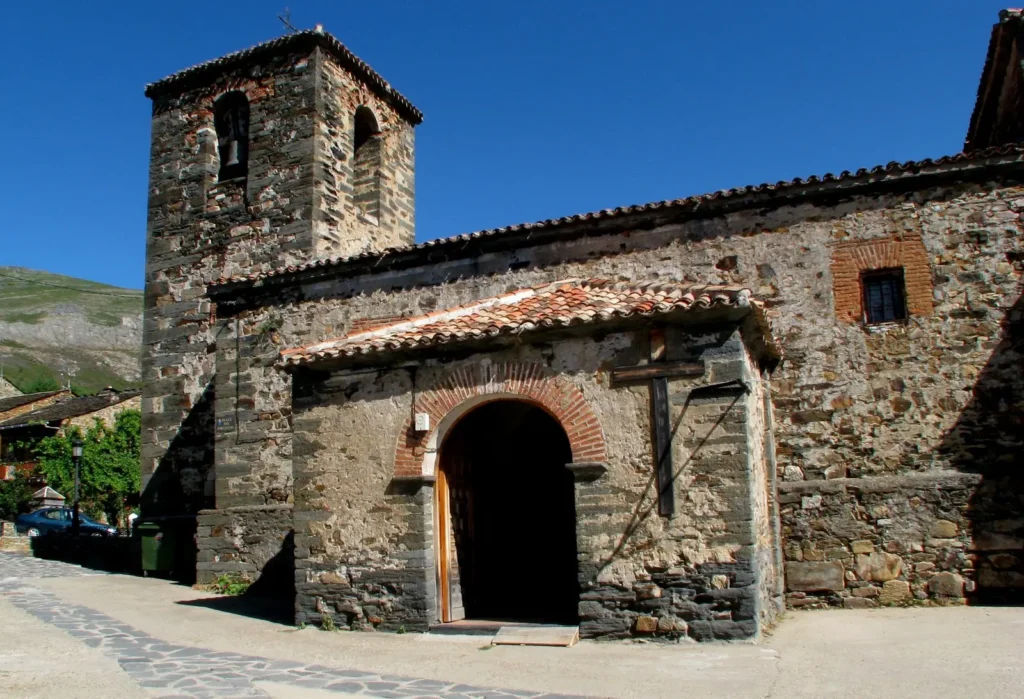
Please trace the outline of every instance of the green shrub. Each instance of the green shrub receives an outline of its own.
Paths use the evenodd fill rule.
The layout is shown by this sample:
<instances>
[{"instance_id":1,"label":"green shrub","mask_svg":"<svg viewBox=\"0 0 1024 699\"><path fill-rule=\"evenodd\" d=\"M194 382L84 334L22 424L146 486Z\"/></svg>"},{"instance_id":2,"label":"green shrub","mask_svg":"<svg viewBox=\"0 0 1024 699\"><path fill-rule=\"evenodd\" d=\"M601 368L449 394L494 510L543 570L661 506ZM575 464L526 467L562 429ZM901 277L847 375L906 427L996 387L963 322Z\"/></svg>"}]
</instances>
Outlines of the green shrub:
<instances>
[{"instance_id":1,"label":"green shrub","mask_svg":"<svg viewBox=\"0 0 1024 699\"><path fill-rule=\"evenodd\" d=\"M0 481L0 519L13 520L20 514L27 512L31 509L31 497L35 489L30 483L30 476L23 471L15 469L14 477L10 480Z\"/></svg>"},{"instance_id":2,"label":"green shrub","mask_svg":"<svg viewBox=\"0 0 1024 699\"><path fill-rule=\"evenodd\" d=\"M210 586L213 591L226 595L237 596L244 594L249 589L251 582L237 575L223 574Z\"/></svg>"}]
</instances>

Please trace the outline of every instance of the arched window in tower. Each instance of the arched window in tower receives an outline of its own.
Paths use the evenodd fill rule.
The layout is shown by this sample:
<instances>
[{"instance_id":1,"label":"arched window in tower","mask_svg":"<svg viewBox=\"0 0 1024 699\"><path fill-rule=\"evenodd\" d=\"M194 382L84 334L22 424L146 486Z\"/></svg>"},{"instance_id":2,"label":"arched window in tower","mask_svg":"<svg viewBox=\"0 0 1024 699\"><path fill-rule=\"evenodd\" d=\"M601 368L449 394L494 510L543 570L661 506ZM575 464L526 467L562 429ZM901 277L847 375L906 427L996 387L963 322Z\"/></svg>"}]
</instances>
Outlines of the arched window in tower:
<instances>
[{"instance_id":1,"label":"arched window in tower","mask_svg":"<svg viewBox=\"0 0 1024 699\"><path fill-rule=\"evenodd\" d=\"M243 92L233 91L223 95L214 103L214 118L220 164L218 177L219 181L246 177L248 168L249 132L249 104Z\"/></svg>"},{"instance_id":2,"label":"arched window in tower","mask_svg":"<svg viewBox=\"0 0 1024 699\"><path fill-rule=\"evenodd\" d=\"M356 206L366 215L378 219L380 214L380 174L382 151L382 140L377 119L371 110L365 106L359 106L354 114L354 128L353 189Z\"/></svg>"}]
</instances>

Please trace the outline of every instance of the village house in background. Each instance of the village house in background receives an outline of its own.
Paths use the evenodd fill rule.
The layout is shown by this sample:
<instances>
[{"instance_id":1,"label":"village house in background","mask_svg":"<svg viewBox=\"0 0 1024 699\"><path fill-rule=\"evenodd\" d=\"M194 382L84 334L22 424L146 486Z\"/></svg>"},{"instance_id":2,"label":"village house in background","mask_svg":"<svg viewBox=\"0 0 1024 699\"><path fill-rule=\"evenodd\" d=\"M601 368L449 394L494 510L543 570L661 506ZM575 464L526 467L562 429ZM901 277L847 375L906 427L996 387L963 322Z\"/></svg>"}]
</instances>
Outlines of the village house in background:
<instances>
[{"instance_id":1,"label":"village house in background","mask_svg":"<svg viewBox=\"0 0 1024 699\"><path fill-rule=\"evenodd\" d=\"M13 394L0 399L0 423L10 420L16 420L23 415L73 397L70 390L51 391L22 394L12 386ZM23 463L22 469L31 469L35 464L29 460L24 459L20 449L15 448L16 439L9 436L5 439L4 435L0 431L0 479L7 480L13 478L15 471L15 464Z\"/></svg>"},{"instance_id":2,"label":"village house in background","mask_svg":"<svg viewBox=\"0 0 1024 699\"><path fill-rule=\"evenodd\" d=\"M275 576L298 621L353 629L420 630L462 619L578 623L581 637L756 638L787 605L864 607L905 602L1022 601L1024 597L1024 480L1021 473L1024 339L1022 215L1024 211L1022 12L1006 10L995 25L965 146L951 156L592 212L415 244L414 132L423 115L379 75L323 29L299 32L182 71L146 87L153 104L143 363L143 517L192 516L198 539L196 571L200 583L227 574Z\"/></svg>"},{"instance_id":3,"label":"village house in background","mask_svg":"<svg viewBox=\"0 0 1024 699\"><path fill-rule=\"evenodd\" d=\"M93 396L74 397L69 390L23 395L0 400L0 478L7 479L13 478L15 470L29 471L35 468L34 453L35 446L46 437L58 434L62 428L73 425L81 427L83 431L94 424L97 419L112 426L117 413L126 410L141 408L141 390L118 391L109 388Z\"/></svg>"}]
</instances>

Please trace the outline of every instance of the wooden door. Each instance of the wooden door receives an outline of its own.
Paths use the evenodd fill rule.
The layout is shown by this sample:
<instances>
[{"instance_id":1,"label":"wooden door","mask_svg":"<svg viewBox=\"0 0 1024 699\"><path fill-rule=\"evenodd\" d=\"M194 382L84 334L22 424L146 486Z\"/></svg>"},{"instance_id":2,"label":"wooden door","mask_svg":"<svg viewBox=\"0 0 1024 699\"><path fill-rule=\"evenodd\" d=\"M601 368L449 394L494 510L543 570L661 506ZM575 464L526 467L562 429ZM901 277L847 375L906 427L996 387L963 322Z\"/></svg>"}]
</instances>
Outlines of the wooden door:
<instances>
[{"instance_id":1,"label":"wooden door","mask_svg":"<svg viewBox=\"0 0 1024 699\"><path fill-rule=\"evenodd\" d=\"M472 535L470 490L467 478L469 468L468 451L457 444L443 447L436 483L437 501L441 607L441 622L457 621L466 618L463 598L463 569L469 563L467 559Z\"/></svg>"}]
</instances>

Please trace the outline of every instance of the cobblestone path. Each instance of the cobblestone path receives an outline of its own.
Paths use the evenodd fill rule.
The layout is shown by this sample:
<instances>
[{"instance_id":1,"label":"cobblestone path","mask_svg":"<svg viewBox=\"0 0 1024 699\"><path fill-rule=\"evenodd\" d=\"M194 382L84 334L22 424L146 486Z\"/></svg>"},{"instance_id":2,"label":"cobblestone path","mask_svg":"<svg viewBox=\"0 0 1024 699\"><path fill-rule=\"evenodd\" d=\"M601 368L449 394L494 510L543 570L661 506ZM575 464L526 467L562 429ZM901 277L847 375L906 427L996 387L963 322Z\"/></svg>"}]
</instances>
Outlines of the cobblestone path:
<instances>
[{"instance_id":1,"label":"cobblestone path","mask_svg":"<svg viewBox=\"0 0 1024 699\"><path fill-rule=\"evenodd\" d=\"M565 695L487 688L405 676L384 675L205 649L168 643L88 607L65 603L54 595L33 585L32 579L103 574L84 570L77 566L0 552L0 594L17 607L112 657L131 678L161 699L220 699L230 697L268 697L267 693L255 686L253 682L271 682L366 697L415 699L419 698L454 699L510 698L579 699Z\"/></svg>"}]
</instances>

